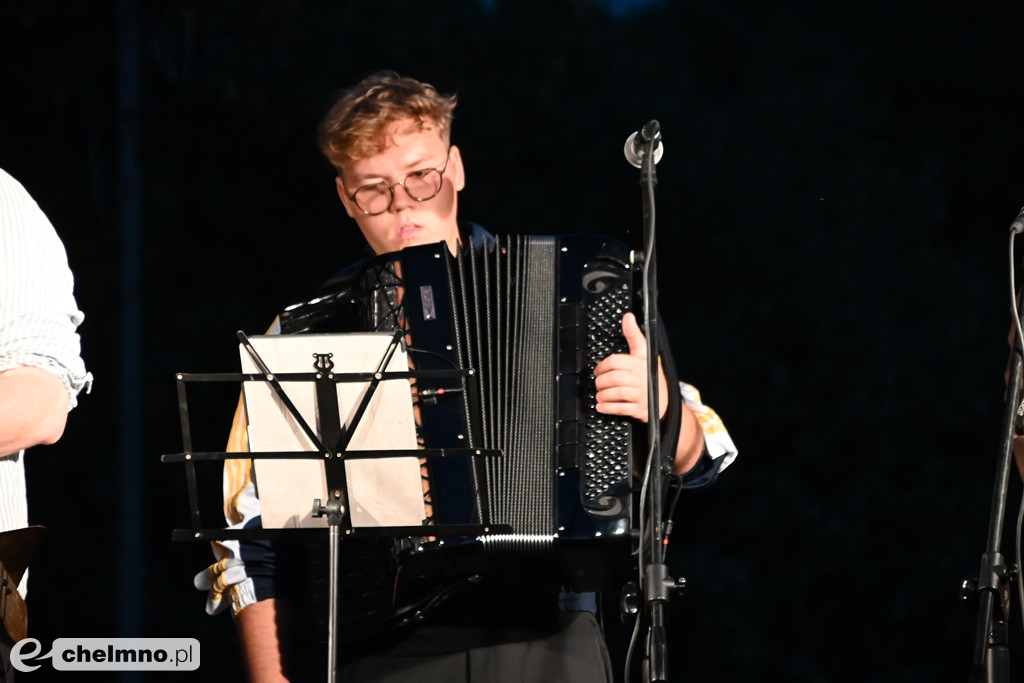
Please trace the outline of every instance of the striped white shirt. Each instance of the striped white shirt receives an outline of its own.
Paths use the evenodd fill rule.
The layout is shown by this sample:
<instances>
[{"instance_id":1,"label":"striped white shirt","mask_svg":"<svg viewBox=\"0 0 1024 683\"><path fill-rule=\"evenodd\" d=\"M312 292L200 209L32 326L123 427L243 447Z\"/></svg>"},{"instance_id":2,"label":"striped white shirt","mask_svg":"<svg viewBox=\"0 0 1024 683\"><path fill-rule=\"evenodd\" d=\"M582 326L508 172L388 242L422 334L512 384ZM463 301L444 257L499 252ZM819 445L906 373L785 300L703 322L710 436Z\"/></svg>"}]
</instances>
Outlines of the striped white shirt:
<instances>
[{"instance_id":1,"label":"striped white shirt","mask_svg":"<svg viewBox=\"0 0 1024 683\"><path fill-rule=\"evenodd\" d=\"M49 220L22 185L0 168L0 372L23 366L33 366L51 372L68 387L71 408L76 405L79 392L91 386L92 376L86 370L80 355L80 340L76 330L84 318L73 297L73 277L68 265L64 247ZM24 468L24 451L17 453L0 455L0 532L25 527L28 523Z\"/></svg>"}]
</instances>

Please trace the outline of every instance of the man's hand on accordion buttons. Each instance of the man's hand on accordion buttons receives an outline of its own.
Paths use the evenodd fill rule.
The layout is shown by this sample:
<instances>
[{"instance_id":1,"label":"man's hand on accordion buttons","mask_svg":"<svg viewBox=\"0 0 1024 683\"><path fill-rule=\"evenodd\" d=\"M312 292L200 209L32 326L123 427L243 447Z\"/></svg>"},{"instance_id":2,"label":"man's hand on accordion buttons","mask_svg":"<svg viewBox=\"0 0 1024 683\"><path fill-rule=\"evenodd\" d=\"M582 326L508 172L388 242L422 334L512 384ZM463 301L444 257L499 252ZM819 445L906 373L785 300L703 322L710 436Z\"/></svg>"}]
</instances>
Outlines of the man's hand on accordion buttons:
<instances>
[{"instance_id":1,"label":"man's hand on accordion buttons","mask_svg":"<svg viewBox=\"0 0 1024 683\"><path fill-rule=\"evenodd\" d=\"M598 412L611 415L626 416L646 422L648 417L647 374L648 370L646 338L640 328L633 313L626 313L622 321L622 329L629 348L629 353L612 354L598 363L594 371ZM668 405L667 383L659 361L659 417L663 417Z\"/></svg>"}]
</instances>

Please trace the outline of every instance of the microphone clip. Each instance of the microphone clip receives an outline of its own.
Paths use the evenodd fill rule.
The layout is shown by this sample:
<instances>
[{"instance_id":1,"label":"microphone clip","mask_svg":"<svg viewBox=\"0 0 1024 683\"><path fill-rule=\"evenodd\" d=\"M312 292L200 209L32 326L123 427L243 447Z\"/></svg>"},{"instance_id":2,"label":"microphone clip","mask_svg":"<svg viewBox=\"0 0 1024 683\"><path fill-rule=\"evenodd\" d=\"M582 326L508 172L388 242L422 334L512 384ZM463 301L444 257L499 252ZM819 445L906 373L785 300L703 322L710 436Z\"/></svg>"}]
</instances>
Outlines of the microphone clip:
<instances>
[{"instance_id":1,"label":"microphone clip","mask_svg":"<svg viewBox=\"0 0 1024 683\"><path fill-rule=\"evenodd\" d=\"M653 142L653 158L654 164L658 163L664 154L664 147L661 141L660 125L658 121L652 119L638 131L631 134L627 139L624 146L624 154L627 162L636 168L641 168L643 160L649 147Z\"/></svg>"}]
</instances>

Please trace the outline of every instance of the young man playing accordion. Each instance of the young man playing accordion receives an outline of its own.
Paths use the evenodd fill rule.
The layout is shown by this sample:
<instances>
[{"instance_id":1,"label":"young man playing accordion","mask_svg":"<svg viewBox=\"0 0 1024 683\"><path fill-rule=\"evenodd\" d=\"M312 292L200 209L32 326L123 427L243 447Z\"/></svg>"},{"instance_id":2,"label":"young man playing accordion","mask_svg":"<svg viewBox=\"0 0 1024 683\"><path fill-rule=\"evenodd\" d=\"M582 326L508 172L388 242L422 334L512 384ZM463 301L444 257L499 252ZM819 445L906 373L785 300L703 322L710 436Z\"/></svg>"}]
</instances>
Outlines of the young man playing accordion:
<instances>
[{"instance_id":1,"label":"young man playing accordion","mask_svg":"<svg viewBox=\"0 0 1024 683\"><path fill-rule=\"evenodd\" d=\"M459 149L449 141L455 97L440 95L431 85L385 72L367 78L343 94L321 124L321 149L337 171L336 184L340 200L376 256L417 246L444 243L453 255L488 236L478 227L458 222L458 196L467 179ZM441 609L417 627L342 650L343 681L441 680L492 681L612 681L610 666L592 595L564 592L553 599L548 593L511 603L485 591L450 609ZM301 662L291 644L303 618L293 599L304 587L291 571L284 544L225 540L214 545L219 562L197 577L197 587L210 589L209 613L232 608L251 680L257 681L288 680ZM671 432L672 469L685 487L707 486L737 453L718 416L701 402L694 387L679 382L678 428ZM620 321L629 352L613 353L599 362L593 370L597 412L647 423L646 340L632 312ZM225 511L234 528L258 528L260 511L250 461L239 459L225 462ZM244 412L237 412L228 451L246 451ZM671 403L665 371L658 370L661 418ZM346 269L331 285L343 283L358 267ZM271 332L282 332L280 318ZM463 618L475 608L477 618Z\"/></svg>"}]
</instances>

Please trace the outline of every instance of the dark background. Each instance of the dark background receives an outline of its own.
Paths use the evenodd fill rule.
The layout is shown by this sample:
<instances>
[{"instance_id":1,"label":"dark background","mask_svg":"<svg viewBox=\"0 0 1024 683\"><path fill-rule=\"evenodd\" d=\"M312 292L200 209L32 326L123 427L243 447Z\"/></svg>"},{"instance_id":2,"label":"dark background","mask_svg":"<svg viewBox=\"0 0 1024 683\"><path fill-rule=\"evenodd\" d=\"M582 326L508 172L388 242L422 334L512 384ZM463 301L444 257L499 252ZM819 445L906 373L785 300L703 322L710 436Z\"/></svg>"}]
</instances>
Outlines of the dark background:
<instances>
[{"instance_id":1,"label":"dark background","mask_svg":"<svg viewBox=\"0 0 1024 683\"><path fill-rule=\"evenodd\" d=\"M241 680L230 618L206 616L191 577L210 562L206 545L170 542L171 529L188 525L183 470L159 459L181 448L173 373L231 371L238 365L234 331L261 333L279 306L355 258L362 242L336 198L331 172L315 147L315 127L339 90L380 67L424 79L461 98L453 131L469 176L460 213L496 232L599 232L641 245L639 175L621 157L624 138L652 117L661 121L666 152L657 170L661 298L681 371L724 418L742 454L714 488L683 499L671 548L672 572L689 580L690 591L669 610L673 681L964 681L973 652L975 614L958 598L961 579L976 571L986 538L1001 429L1009 315L1008 226L1023 201L1019 5L951 2L612 2L586 1L318 2L74 2L7 0L0 5L0 165L25 185L58 228L76 278L84 356L97 382L72 415L61 443L29 452L30 518L50 531L31 568L31 634L47 647L57 637L196 637L202 644L201 668L189 680ZM209 393L194 408L209 449L219 449L233 408L233 394ZM1013 475L1011 527L1020 486ZM47 679L48 664L27 680ZM1012 621L1016 654L1021 622Z\"/></svg>"}]
</instances>

